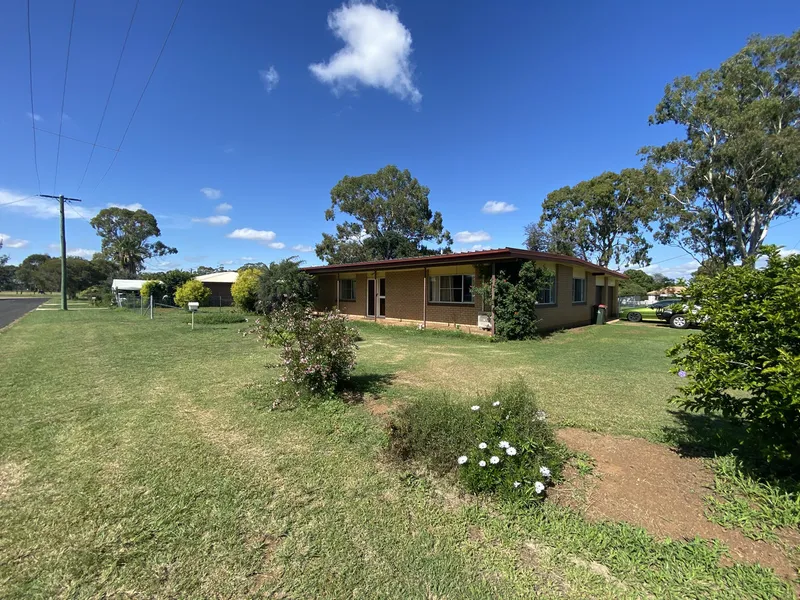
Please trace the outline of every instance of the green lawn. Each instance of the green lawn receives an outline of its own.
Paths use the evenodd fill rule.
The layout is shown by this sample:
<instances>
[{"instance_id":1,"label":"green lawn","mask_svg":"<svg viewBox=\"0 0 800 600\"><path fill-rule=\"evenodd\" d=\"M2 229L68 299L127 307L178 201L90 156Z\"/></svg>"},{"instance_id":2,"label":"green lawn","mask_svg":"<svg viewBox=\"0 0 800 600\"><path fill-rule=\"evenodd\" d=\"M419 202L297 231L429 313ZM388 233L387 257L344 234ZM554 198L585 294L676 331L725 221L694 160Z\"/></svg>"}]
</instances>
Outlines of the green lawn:
<instances>
[{"instance_id":1,"label":"green lawn","mask_svg":"<svg viewBox=\"0 0 800 600\"><path fill-rule=\"evenodd\" d=\"M0 598L72 597L485 598L792 597L790 588L762 567L719 562L725 548L703 542L655 541L642 530L615 523L590 524L571 511L549 504L522 514L491 503L465 498L448 482L401 469L385 458L386 433L382 421L358 404L329 403L286 411L268 411L275 371L264 367L275 356L238 332L242 324L204 325L190 332L185 313L166 312L151 321L132 311L39 311L0 334ZM541 404L559 422L658 440L673 421L664 404L676 385L663 351L683 334L669 329L621 324L557 334L538 342L495 344L479 339L364 324L356 384L390 402L411 401L423 394L452 394L468 403L472 395L505 378L521 376L538 390Z\"/></svg>"}]
</instances>

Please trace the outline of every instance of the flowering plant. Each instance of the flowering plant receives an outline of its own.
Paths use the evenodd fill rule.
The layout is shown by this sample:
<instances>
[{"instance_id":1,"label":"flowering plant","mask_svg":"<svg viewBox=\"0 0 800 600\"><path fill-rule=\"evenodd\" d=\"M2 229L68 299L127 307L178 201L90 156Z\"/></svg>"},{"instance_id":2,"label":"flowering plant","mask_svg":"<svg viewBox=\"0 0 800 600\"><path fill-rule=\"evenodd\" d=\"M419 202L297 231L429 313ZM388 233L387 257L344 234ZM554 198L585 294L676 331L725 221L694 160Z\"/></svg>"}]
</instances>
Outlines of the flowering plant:
<instances>
[{"instance_id":1,"label":"flowering plant","mask_svg":"<svg viewBox=\"0 0 800 600\"><path fill-rule=\"evenodd\" d=\"M560 471L560 461L554 454L555 444L552 431L546 423L542 411L523 411L531 415L530 423L540 430L530 438L531 428L519 428L518 411L520 407L517 402L503 402L495 400L479 410L472 406L473 418L478 421L476 429L481 432L480 441L472 445L457 457L458 476L468 489L475 493L498 493L505 496L526 500L537 500L543 498L545 490L552 480L551 466Z\"/></svg>"},{"instance_id":2,"label":"flowering plant","mask_svg":"<svg viewBox=\"0 0 800 600\"><path fill-rule=\"evenodd\" d=\"M310 308L293 305L284 305L266 316L257 319L254 329L250 333L255 333L265 345L280 348L280 364L284 373L278 378L280 383L287 386L298 396L304 391L319 395L333 395L340 383L349 377L356 363L358 333L347 321L347 317L334 310L316 316Z\"/></svg>"},{"instance_id":3,"label":"flowering plant","mask_svg":"<svg viewBox=\"0 0 800 600\"><path fill-rule=\"evenodd\" d=\"M523 381L502 385L494 392L471 403L434 397L424 397L403 407L394 417L391 426L390 452L402 460L413 459L442 474L454 473L470 492L496 494L515 501L537 502L543 499L546 487L559 478L568 453L565 447L556 441L554 430L543 411L539 410L531 391Z\"/></svg>"}]
</instances>

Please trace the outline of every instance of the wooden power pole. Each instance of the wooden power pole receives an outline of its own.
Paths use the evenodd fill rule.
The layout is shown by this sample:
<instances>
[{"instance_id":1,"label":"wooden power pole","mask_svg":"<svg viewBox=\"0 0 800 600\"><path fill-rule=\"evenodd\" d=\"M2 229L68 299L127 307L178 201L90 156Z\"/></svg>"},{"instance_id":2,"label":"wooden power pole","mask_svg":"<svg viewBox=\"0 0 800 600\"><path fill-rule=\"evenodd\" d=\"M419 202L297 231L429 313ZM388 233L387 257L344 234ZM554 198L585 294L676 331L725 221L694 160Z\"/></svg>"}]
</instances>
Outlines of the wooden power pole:
<instances>
[{"instance_id":1,"label":"wooden power pole","mask_svg":"<svg viewBox=\"0 0 800 600\"><path fill-rule=\"evenodd\" d=\"M81 202L81 199L70 198L66 198L62 195L57 196L49 195L39 195L42 197L56 199L59 201L60 222L60 238L61 260L61 310L68 310L67 301L67 282L68 278L67 274L66 255L65 213L65 202Z\"/></svg>"}]
</instances>

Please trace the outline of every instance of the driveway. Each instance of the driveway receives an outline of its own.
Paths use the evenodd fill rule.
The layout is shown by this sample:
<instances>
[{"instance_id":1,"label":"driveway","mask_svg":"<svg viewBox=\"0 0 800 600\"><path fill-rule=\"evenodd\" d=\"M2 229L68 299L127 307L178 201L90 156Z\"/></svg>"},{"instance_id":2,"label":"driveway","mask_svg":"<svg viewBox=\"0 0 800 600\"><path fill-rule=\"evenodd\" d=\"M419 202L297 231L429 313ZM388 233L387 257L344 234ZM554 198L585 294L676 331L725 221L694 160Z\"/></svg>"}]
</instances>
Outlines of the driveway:
<instances>
[{"instance_id":1,"label":"driveway","mask_svg":"<svg viewBox=\"0 0 800 600\"><path fill-rule=\"evenodd\" d=\"M45 302L50 298L45 297L43 298L4 298L0 299L0 330Z\"/></svg>"}]
</instances>

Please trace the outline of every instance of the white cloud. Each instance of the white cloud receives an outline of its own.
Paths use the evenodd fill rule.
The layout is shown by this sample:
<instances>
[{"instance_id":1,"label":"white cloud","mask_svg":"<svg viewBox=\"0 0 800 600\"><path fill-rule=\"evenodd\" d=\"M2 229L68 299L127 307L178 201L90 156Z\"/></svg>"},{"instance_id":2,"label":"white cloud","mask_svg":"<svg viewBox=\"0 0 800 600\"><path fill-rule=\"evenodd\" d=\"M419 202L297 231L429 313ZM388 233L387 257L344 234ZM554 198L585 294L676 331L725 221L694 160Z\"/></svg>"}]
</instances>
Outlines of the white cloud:
<instances>
[{"instance_id":1,"label":"white cloud","mask_svg":"<svg viewBox=\"0 0 800 600\"><path fill-rule=\"evenodd\" d=\"M137 203L125 204L109 203L107 206L110 208L121 208L133 211L139 210L143 208L143 204Z\"/></svg>"},{"instance_id":2,"label":"white cloud","mask_svg":"<svg viewBox=\"0 0 800 600\"><path fill-rule=\"evenodd\" d=\"M236 149L232 146L228 145L223 148L223 152L226 154L230 154L234 152L235 150Z\"/></svg>"},{"instance_id":3,"label":"white cloud","mask_svg":"<svg viewBox=\"0 0 800 600\"><path fill-rule=\"evenodd\" d=\"M259 70L259 76L262 81L267 92L269 93L276 88L280 80L280 77L278 72L274 66L270 66L268 70Z\"/></svg>"},{"instance_id":4,"label":"white cloud","mask_svg":"<svg viewBox=\"0 0 800 600\"><path fill-rule=\"evenodd\" d=\"M33 114L30 112L26 112L27 117L35 122L41 122L45 119L38 114Z\"/></svg>"},{"instance_id":5,"label":"white cloud","mask_svg":"<svg viewBox=\"0 0 800 600\"><path fill-rule=\"evenodd\" d=\"M475 243L489 241L491 240L491 236L486 232L481 230L476 232L464 231L459 232L454 235L454 240L459 243Z\"/></svg>"},{"instance_id":6,"label":"white cloud","mask_svg":"<svg viewBox=\"0 0 800 600\"><path fill-rule=\"evenodd\" d=\"M0 242L2 242L2 248L7 249L16 249L25 247L29 243L28 240L20 239L16 239L5 233L0 233Z\"/></svg>"},{"instance_id":7,"label":"white cloud","mask_svg":"<svg viewBox=\"0 0 800 600\"><path fill-rule=\"evenodd\" d=\"M229 211L233 208L231 204L224 202L215 207L216 212L225 212Z\"/></svg>"},{"instance_id":8,"label":"white cloud","mask_svg":"<svg viewBox=\"0 0 800 600\"><path fill-rule=\"evenodd\" d=\"M165 271L179 268L182 266L180 262L176 261L161 259L154 259L149 262L145 265L145 270L150 271Z\"/></svg>"},{"instance_id":9,"label":"white cloud","mask_svg":"<svg viewBox=\"0 0 800 600\"><path fill-rule=\"evenodd\" d=\"M470 249L470 251L478 251L491 249L490 247L480 244L474 244Z\"/></svg>"},{"instance_id":10,"label":"white cloud","mask_svg":"<svg viewBox=\"0 0 800 600\"><path fill-rule=\"evenodd\" d=\"M225 265L232 265L236 262L232 260L226 260L224 261L220 261L220 263L218 264Z\"/></svg>"},{"instance_id":11,"label":"white cloud","mask_svg":"<svg viewBox=\"0 0 800 600\"><path fill-rule=\"evenodd\" d=\"M285 244L281 242L271 242L273 243L268 243L267 246L274 249L281 249L285 248Z\"/></svg>"},{"instance_id":12,"label":"white cloud","mask_svg":"<svg viewBox=\"0 0 800 600\"><path fill-rule=\"evenodd\" d=\"M400 21L397 10L379 8L373 4L352 3L344 5L328 14L328 26L335 36L344 42L345 46L330 58L327 63L317 63L309 65L310 70L319 81L331 85L336 92L342 89L355 89L359 83L366 86L384 89L402 99L407 99L417 105L423 96L413 83L413 67L410 61L412 50L412 38L410 32Z\"/></svg>"},{"instance_id":13,"label":"white cloud","mask_svg":"<svg viewBox=\"0 0 800 600\"><path fill-rule=\"evenodd\" d=\"M46 219L59 217L59 207L57 199L43 198L35 196L27 196L15 193L5 189L0 189L0 210L4 209L24 214L36 218ZM98 210L81 205L80 208L71 204L69 209L65 210L65 219L92 218Z\"/></svg>"},{"instance_id":14,"label":"white cloud","mask_svg":"<svg viewBox=\"0 0 800 600\"><path fill-rule=\"evenodd\" d=\"M200 188L200 192L205 195L207 199L214 200L219 200L222 196L222 191L218 189L209 187Z\"/></svg>"},{"instance_id":15,"label":"white cloud","mask_svg":"<svg viewBox=\"0 0 800 600\"><path fill-rule=\"evenodd\" d=\"M307 245L306 245L299 244L292 247L292 250L299 252L310 252L314 250L314 247Z\"/></svg>"},{"instance_id":16,"label":"white cloud","mask_svg":"<svg viewBox=\"0 0 800 600\"><path fill-rule=\"evenodd\" d=\"M237 239L252 240L266 243L267 242L273 242L276 237L276 233L271 231L257 230L249 228L241 228L235 230L227 235L228 238Z\"/></svg>"},{"instance_id":17,"label":"white cloud","mask_svg":"<svg viewBox=\"0 0 800 600\"><path fill-rule=\"evenodd\" d=\"M780 256L785 257L791 256L793 255L800 254L800 250L792 248L793 249L781 248L779 251Z\"/></svg>"},{"instance_id":18,"label":"white cloud","mask_svg":"<svg viewBox=\"0 0 800 600\"><path fill-rule=\"evenodd\" d=\"M682 278L689 278L700 266L697 261L692 260L678 265L667 266L657 264L644 267L641 270L648 274L653 275L659 273L664 275L672 279Z\"/></svg>"},{"instance_id":19,"label":"white cloud","mask_svg":"<svg viewBox=\"0 0 800 600\"><path fill-rule=\"evenodd\" d=\"M69 256L78 257L86 259L91 259L97 251L88 249L80 248L73 249L67 249L67 255Z\"/></svg>"},{"instance_id":20,"label":"white cloud","mask_svg":"<svg viewBox=\"0 0 800 600\"><path fill-rule=\"evenodd\" d=\"M230 222L231 218L225 215L216 215L203 218L192 218L191 221L195 223L203 223L216 226L224 225Z\"/></svg>"},{"instance_id":21,"label":"white cloud","mask_svg":"<svg viewBox=\"0 0 800 600\"><path fill-rule=\"evenodd\" d=\"M247 262L256 260L255 257L247 256L243 256L245 257L241 257L241 260Z\"/></svg>"},{"instance_id":22,"label":"white cloud","mask_svg":"<svg viewBox=\"0 0 800 600\"><path fill-rule=\"evenodd\" d=\"M497 214L513 212L519 209L513 204L508 203L500 201L487 201L482 208L481 212L488 214Z\"/></svg>"}]
</instances>

